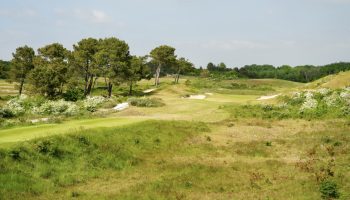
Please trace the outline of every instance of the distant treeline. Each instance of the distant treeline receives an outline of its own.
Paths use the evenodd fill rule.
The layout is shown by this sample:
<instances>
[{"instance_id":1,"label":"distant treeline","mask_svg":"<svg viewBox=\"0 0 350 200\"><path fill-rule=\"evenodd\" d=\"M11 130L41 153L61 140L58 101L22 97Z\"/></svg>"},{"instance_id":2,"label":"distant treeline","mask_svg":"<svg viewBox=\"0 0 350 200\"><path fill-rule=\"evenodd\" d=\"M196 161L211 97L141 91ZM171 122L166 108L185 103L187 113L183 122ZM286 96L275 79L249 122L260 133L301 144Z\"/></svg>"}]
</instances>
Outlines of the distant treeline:
<instances>
[{"instance_id":1,"label":"distant treeline","mask_svg":"<svg viewBox=\"0 0 350 200\"><path fill-rule=\"evenodd\" d=\"M281 79L299 82L310 82L326 76L328 75L335 74L342 71L346 71L350 70L350 62L339 62L320 66L307 65L292 67L288 65L284 65L279 67L276 67L272 65L257 65L255 64L251 65L247 65L241 68L227 68L225 64L221 63L217 65L210 63L207 66L207 70L212 73L228 73L233 74L235 73L237 77L248 78L260 79L265 78L272 78Z\"/></svg>"}]
</instances>

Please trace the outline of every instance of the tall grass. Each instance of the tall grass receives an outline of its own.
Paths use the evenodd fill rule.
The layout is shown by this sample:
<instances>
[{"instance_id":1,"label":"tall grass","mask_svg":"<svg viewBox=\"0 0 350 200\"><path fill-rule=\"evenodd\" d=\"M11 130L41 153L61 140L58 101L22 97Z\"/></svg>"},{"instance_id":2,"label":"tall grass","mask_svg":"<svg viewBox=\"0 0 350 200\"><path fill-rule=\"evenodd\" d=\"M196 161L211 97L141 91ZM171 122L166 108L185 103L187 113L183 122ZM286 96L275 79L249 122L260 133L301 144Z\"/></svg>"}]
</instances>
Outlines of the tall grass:
<instances>
[{"instance_id":1,"label":"tall grass","mask_svg":"<svg viewBox=\"0 0 350 200\"><path fill-rule=\"evenodd\" d=\"M44 138L23 143L17 145L8 149L0 149L0 199L23 199L29 197L35 197L45 193L53 193L61 187L73 186L78 183L84 182L92 178L98 177L100 173L106 170L123 170L136 166L143 161L143 155L155 153L175 148L183 140L200 132L209 130L205 124L180 121L148 121L129 126L117 128L107 128L95 130L83 130L67 135Z\"/></svg>"}]
</instances>

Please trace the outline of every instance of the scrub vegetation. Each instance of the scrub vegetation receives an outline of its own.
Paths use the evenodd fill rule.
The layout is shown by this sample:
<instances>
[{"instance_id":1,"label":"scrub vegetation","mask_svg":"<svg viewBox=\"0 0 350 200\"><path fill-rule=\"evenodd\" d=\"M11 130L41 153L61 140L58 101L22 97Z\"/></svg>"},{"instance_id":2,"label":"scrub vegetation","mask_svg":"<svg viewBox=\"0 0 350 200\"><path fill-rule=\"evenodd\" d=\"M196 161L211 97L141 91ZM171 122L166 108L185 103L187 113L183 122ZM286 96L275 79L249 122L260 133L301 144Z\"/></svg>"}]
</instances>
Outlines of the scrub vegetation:
<instances>
[{"instance_id":1,"label":"scrub vegetation","mask_svg":"<svg viewBox=\"0 0 350 200\"><path fill-rule=\"evenodd\" d=\"M206 69L196 69L186 58L178 58L173 47L165 45L153 49L149 56L139 57L130 55L127 43L116 38L95 39L89 38L80 41L69 51L57 43L40 48L37 53L27 46L17 49L13 61L0 63L5 71L1 73L0 90L0 199L181 199L350 199L350 87L350 76L346 63L314 67L307 66L290 69L286 66L276 68L269 66L247 66L239 70L229 68L223 63L216 65L212 64ZM283 70L290 71L290 77L280 77ZM126 105L123 110L115 110L116 105ZM48 76L52 78L39 79Z\"/></svg>"}]
</instances>

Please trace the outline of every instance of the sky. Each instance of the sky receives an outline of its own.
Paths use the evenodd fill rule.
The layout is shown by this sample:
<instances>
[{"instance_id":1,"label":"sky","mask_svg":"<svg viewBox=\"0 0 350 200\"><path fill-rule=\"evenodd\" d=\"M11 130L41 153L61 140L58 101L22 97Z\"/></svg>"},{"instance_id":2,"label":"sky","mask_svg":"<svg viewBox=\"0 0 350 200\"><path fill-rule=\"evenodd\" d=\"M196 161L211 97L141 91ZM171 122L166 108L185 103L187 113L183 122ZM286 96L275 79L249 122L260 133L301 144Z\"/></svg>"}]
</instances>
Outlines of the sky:
<instances>
[{"instance_id":1,"label":"sky","mask_svg":"<svg viewBox=\"0 0 350 200\"><path fill-rule=\"evenodd\" d=\"M350 0L58 0L0 0L0 59L10 60L15 49L20 46L28 45L36 49L55 42L61 43L68 49L72 49L72 45L84 38L91 37L97 38L116 37L129 43L131 53L135 55L146 55L155 47L165 44L175 47L177 56L187 58L198 67L206 66L208 62L218 63L223 61L229 67L239 67L249 64L272 64L277 66L288 64L293 66L306 64L321 65L341 61L350 61Z\"/></svg>"}]
</instances>

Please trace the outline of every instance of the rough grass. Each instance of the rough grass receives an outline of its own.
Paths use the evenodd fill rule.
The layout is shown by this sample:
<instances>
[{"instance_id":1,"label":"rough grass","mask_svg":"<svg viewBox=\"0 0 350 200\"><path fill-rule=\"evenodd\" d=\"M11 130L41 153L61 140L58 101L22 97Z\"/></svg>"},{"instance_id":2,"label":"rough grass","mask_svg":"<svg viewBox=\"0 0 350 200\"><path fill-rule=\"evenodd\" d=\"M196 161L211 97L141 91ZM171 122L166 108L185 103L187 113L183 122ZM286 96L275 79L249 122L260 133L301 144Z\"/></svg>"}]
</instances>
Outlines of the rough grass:
<instances>
[{"instance_id":1,"label":"rough grass","mask_svg":"<svg viewBox=\"0 0 350 200\"><path fill-rule=\"evenodd\" d=\"M329 88L334 89L348 87L350 86L350 71L345 71L347 72L339 72L339 73L334 75L330 75L315 81L311 83L305 85L306 88Z\"/></svg>"},{"instance_id":2,"label":"rough grass","mask_svg":"<svg viewBox=\"0 0 350 200\"><path fill-rule=\"evenodd\" d=\"M0 155L1 162L0 166L1 170L0 181L0 197L7 199L16 198L20 199L23 198L35 197L47 193L52 193L63 187L73 186L87 181L92 178L98 178L105 170L118 171L126 170L138 165L143 162L146 155L149 156L158 152L167 152L173 150L184 139L195 135L199 132L208 131L208 127L202 123L193 123L181 121L163 122L153 121L149 121L125 127L94 130L79 131L76 133L68 135L51 137L19 144L5 150L1 150Z\"/></svg>"},{"instance_id":3,"label":"rough grass","mask_svg":"<svg viewBox=\"0 0 350 200\"><path fill-rule=\"evenodd\" d=\"M163 80L159 89L151 95L155 98L160 98L167 104L162 107L151 108L133 107L118 113L113 113L108 118L84 120L74 120L54 125L25 127L23 134L20 128L4 130L3 134L13 130L11 137L25 136L26 131L32 134L36 132L47 133L66 133L70 124L75 128L83 126L92 130L74 130L71 134L39 139L23 143L12 144L0 154L7 162L0 162L0 169L7 169L0 181L0 190L5 197L19 199L106 199L321 199L322 194L320 189L323 182L331 182L336 184L341 199L350 199L350 170L349 166L350 154L350 120L331 116L321 120L312 118L304 120L297 117L284 119L263 117L265 111L255 107L256 100L262 93L271 92L249 89L249 93L237 93L238 89L228 89L224 92L214 92L204 100L194 100L182 99L182 95L212 92L209 88L202 89L186 84L184 79L179 85L172 85L172 79ZM272 88L274 92L295 90L301 85L274 80L241 80L241 84L265 85ZM17 156L16 150L21 152L27 160L13 161ZM139 83L145 88L152 84L152 80ZM124 122L129 124L123 127L103 128L116 126ZM139 122L139 120L157 119L162 121ZM42 148L47 141L51 142L48 148ZM281 110L271 110L277 114L281 114ZM63 158L55 157L61 153ZM182 119L187 121L170 121Z\"/></svg>"}]
</instances>

